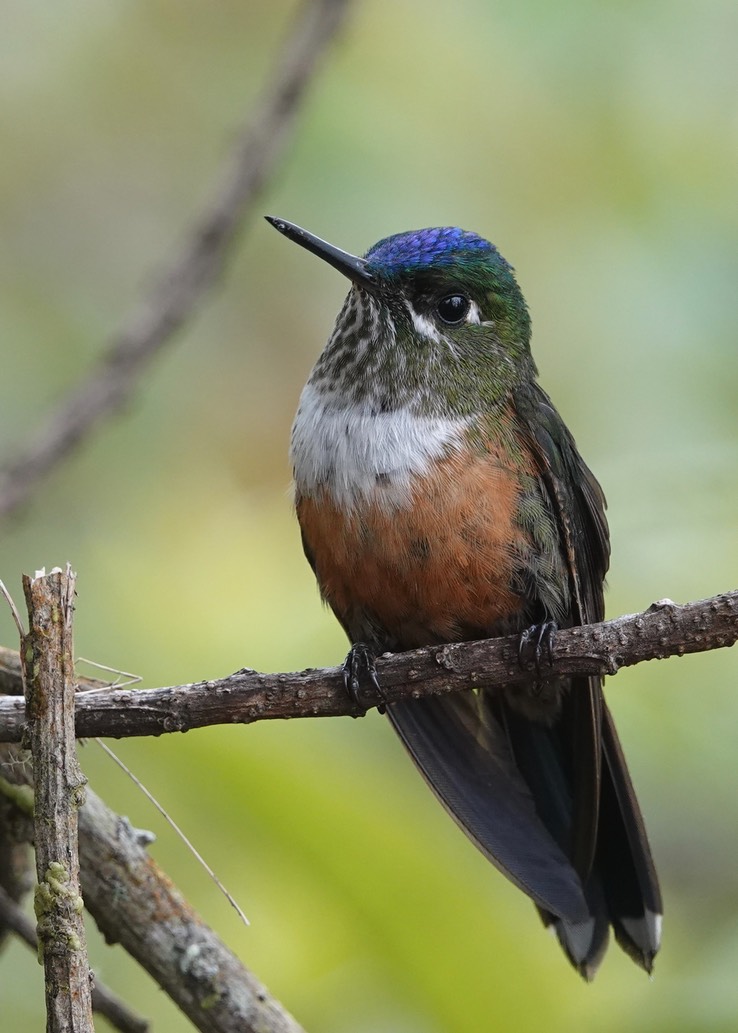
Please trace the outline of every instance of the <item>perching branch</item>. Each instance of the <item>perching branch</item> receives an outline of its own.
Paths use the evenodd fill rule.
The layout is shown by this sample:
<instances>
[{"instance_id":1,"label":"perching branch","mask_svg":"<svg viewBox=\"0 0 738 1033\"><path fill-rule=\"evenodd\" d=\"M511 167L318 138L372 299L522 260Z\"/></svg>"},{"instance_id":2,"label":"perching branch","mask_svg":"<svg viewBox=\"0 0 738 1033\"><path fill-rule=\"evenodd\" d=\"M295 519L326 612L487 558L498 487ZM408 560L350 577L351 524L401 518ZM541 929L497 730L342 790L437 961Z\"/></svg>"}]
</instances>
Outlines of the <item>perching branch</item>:
<instances>
[{"instance_id":1,"label":"perching branch","mask_svg":"<svg viewBox=\"0 0 738 1033\"><path fill-rule=\"evenodd\" d=\"M145 690L92 689L78 693L76 703L76 733L79 737L156 735L218 724L251 723L261 720L303 717L358 716L361 712L347 695L339 668L267 675L248 669L219 680ZM683 606L663 599L642 613L623 616L607 622L558 631L553 638L550 667L544 668L551 676L613 674L619 669L649 660L731 646L738 640L738 591L733 591ZM525 681L531 675L518 663L518 635L478 642L443 645L380 658L377 667L385 703L477 687L492 688ZM20 741L24 725L23 707L12 696L0 701L0 742ZM0 684L6 688L18 682L4 652L0 651ZM382 702L367 688L366 707L375 706Z\"/></svg>"},{"instance_id":2,"label":"perching branch","mask_svg":"<svg viewBox=\"0 0 738 1033\"><path fill-rule=\"evenodd\" d=\"M130 398L149 363L191 315L221 273L230 247L247 214L275 167L294 125L303 99L320 59L342 23L350 0L305 0L255 111L217 183L200 218L196 220L183 251L160 276L153 294L138 308L111 341L94 369L77 385L0 476L0 519L27 501L36 484L73 451L101 420L110 416Z\"/></svg>"},{"instance_id":3,"label":"perching branch","mask_svg":"<svg viewBox=\"0 0 738 1033\"><path fill-rule=\"evenodd\" d=\"M75 680L72 641L72 621L76 576L67 565L66 573L59 570L23 578L30 628L21 641L28 737L33 765L34 803L34 836L38 884L34 896L40 957L44 967L48 1033L63 1033L68 1030L93 1033L91 983L79 883L78 808L83 801L85 780L77 761L74 720Z\"/></svg>"}]
</instances>

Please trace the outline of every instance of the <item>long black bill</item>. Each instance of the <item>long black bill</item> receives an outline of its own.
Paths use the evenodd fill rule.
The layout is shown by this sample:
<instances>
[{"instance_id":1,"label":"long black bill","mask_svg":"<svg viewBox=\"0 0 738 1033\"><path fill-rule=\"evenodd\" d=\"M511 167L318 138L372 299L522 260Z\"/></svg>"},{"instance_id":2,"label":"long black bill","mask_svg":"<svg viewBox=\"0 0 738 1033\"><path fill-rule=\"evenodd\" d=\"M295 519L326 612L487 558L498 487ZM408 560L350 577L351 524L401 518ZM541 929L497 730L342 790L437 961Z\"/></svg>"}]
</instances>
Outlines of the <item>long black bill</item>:
<instances>
[{"instance_id":1,"label":"long black bill","mask_svg":"<svg viewBox=\"0 0 738 1033\"><path fill-rule=\"evenodd\" d=\"M366 261L341 250L294 224L275 217L265 216L266 220L285 236L332 266L359 286L370 291L376 284L376 277L369 271Z\"/></svg>"}]
</instances>

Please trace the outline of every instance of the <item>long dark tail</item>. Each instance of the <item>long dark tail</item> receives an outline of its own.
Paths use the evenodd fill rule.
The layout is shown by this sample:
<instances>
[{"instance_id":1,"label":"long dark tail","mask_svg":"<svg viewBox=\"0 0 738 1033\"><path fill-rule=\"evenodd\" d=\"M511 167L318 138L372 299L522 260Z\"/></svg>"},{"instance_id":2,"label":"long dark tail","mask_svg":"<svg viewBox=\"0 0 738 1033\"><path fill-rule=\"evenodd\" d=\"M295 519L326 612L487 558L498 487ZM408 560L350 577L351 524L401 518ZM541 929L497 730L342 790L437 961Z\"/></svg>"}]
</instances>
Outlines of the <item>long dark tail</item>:
<instances>
[{"instance_id":1,"label":"long dark tail","mask_svg":"<svg viewBox=\"0 0 738 1033\"><path fill-rule=\"evenodd\" d=\"M551 727L516 715L502 700L480 691L390 705L387 714L424 778L450 814L490 861L535 902L546 924L553 925L570 961L584 977L591 980L606 950L610 925L623 949L649 972L660 943L661 896L644 826L612 720L601 698L601 747L598 731L593 732L601 758L592 775L594 790L577 786L580 770L571 748L578 740L562 719ZM586 822L592 843L591 870L583 871L576 859L581 822ZM590 800L594 813L582 814L581 799Z\"/></svg>"}]
</instances>

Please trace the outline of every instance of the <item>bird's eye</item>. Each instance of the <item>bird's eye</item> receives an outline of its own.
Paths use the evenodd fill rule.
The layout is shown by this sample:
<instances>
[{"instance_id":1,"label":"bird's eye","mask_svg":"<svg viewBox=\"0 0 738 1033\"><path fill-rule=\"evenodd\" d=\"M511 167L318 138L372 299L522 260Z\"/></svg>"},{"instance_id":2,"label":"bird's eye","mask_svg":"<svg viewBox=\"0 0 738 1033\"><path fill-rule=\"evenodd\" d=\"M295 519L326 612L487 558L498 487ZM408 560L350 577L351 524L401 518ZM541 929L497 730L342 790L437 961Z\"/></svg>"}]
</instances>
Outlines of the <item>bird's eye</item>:
<instances>
[{"instance_id":1,"label":"bird's eye","mask_svg":"<svg viewBox=\"0 0 738 1033\"><path fill-rule=\"evenodd\" d=\"M436 310L439 317L444 323L451 325L458 324L465 318L469 311L470 307L470 299L461 294L452 294L442 299L437 305Z\"/></svg>"}]
</instances>

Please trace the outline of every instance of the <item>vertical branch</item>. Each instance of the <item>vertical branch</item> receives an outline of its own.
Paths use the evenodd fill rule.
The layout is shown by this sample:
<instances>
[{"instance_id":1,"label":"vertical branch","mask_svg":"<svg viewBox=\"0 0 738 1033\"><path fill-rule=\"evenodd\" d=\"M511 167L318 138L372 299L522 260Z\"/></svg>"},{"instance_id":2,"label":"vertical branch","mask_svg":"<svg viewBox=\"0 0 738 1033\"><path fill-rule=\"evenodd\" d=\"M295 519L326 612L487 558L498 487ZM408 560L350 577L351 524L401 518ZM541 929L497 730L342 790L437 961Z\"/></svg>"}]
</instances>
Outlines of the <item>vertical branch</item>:
<instances>
[{"instance_id":1,"label":"vertical branch","mask_svg":"<svg viewBox=\"0 0 738 1033\"><path fill-rule=\"evenodd\" d=\"M44 965L48 1032L92 1033L91 986L79 884L78 809L84 799L84 778L77 762L74 717L75 685L72 640L72 616L76 576L67 565L66 573L57 569L46 575L24 576L23 583L29 617L29 632L22 638L21 649L26 695L26 712L34 775L34 830L38 884L35 896L39 953Z\"/></svg>"}]
</instances>

